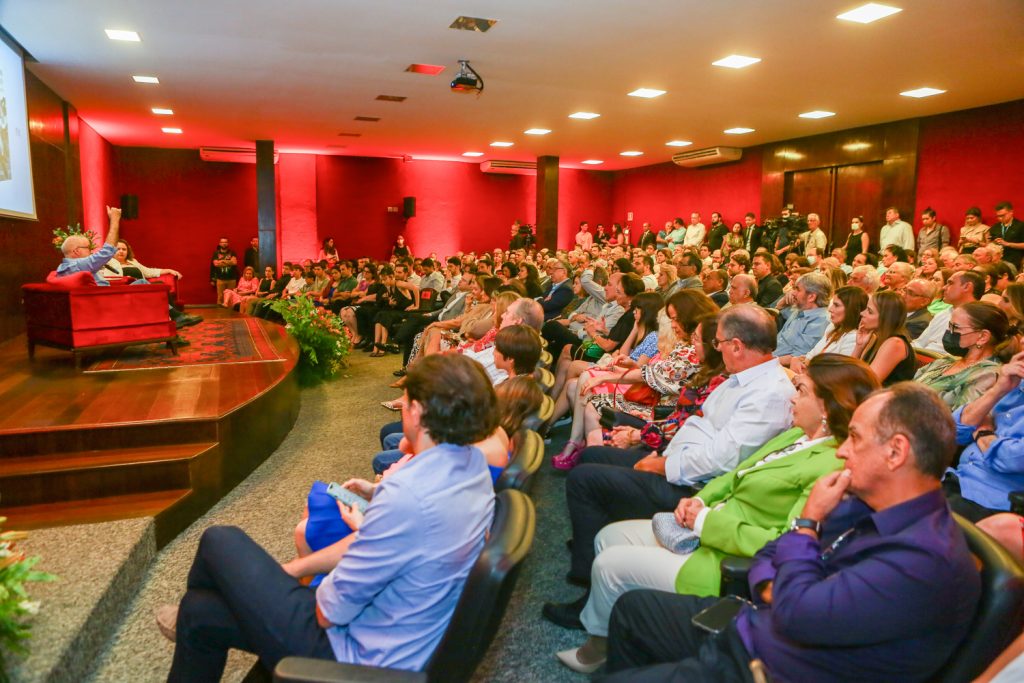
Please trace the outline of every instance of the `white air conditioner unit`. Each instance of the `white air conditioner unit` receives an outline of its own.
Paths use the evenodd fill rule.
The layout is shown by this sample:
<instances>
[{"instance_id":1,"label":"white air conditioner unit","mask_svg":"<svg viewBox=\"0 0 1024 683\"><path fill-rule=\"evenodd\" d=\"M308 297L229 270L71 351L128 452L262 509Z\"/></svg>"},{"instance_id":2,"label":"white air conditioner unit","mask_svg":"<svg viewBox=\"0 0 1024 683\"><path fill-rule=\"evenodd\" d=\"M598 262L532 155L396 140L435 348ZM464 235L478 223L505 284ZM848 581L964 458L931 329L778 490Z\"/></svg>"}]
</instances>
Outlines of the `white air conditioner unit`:
<instances>
[{"instance_id":1,"label":"white air conditioner unit","mask_svg":"<svg viewBox=\"0 0 1024 683\"><path fill-rule=\"evenodd\" d=\"M528 162L501 160L484 161L480 165L481 171L485 173L507 174L530 175L535 175L536 171L536 162Z\"/></svg>"},{"instance_id":2,"label":"white air conditioner unit","mask_svg":"<svg viewBox=\"0 0 1024 683\"><path fill-rule=\"evenodd\" d=\"M199 151L201 159L205 161L216 162L243 163L256 163L256 152L255 148L206 147L200 147ZM279 153L275 150L273 158L275 164L277 164L279 159Z\"/></svg>"},{"instance_id":3,"label":"white air conditioner unit","mask_svg":"<svg viewBox=\"0 0 1024 683\"><path fill-rule=\"evenodd\" d=\"M678 153L671 158L675 164L686 167L695 167L736 161L742 158L742 149L731 147L714 147Z\"/></svg>"}]
</instances>

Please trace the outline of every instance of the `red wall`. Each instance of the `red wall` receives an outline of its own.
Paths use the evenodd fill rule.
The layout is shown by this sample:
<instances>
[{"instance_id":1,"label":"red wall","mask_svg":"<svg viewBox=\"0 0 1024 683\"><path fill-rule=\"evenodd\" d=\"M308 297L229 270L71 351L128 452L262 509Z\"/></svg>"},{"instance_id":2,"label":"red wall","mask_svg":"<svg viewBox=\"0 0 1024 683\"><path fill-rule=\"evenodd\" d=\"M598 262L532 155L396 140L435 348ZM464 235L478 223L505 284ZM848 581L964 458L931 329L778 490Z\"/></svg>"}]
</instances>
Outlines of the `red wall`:
<instances>
[{"instance_id":1,"label":"red wall","mask_svg":"<svg viewBox=\"0 0 1024 683\"><path fill-rule=\"evenodd\" d=\"M913 223L916 231L920 226L919 215L929 205L937 212L939 221L951 227L955 241L963 222L964 210L977 205L982 211L984 223L991 225L995 222L994 205L1001 201L1010 201L1017 205L1016 216L1024 219L1024 99L1010 103L927 118L921 122L918 164L916 207Z\"/></svg>"},{"instance_id":2,"label":"red wall","mask_svg":"<svg viewBox=\"0 0 1024 683\"><path fill-rule=\"evenodd\" d=\"M106 206L118 206L120 201L115 192L114 165L114 153L112 145L85 122L79 119L79 136L82 185L83 225L95 231L98 235L105 236L108 220L106 214Z\"/></svg>"},{"instance_id":3,"label":"red wall","mask_svg":"<svg viewBox=\"0 0 1024 683\"><path fill-rule=\"evenodd\" d=\"M717 210L729 224L741 220L747 211L758 212L760 204L762 168L761 148L746 148L740 161L724 165L693 169L680 167L670 162L615 173L612 207L616 220L625 220L629 211L634 213L632 224L638 229L643 222L651 222L653 227L660 229L666 221L680 216L688 223L690 212L700 212L704 225L710 225L710 214Z\"/></svg>"},{"instance_id":4,"label":"red wall","mask_svg":"<svg viewBox=\"0 0 1024 683\"><path fill-rule=\"evenodd\" d=\"M613 173L572 169L559 169L558 247L571 249L580 221L589 221L593 232L597 223L609 224L613 221L625 222L625 215L613 214L612 205L613 189L615 178ZM638 236L639 232L633 234Z\"/></svg>"},{"instance_id":5,"label":"red wall","mask_svg":"<svg viewBox=\"0 0 1024 683\"><path fill-rule=\"evenodd\" d=\"M316 176L316 155L306 154L280 154L277 169L278 191L278 240L280 257L278 266L285 261L300 261L307 258L317 258L321 243L318 235Z\"/></svg>"},{"instance_id":6,"label":"red wall","mask_svg":"<svg viewBox=\"0 0 1024 683\"><path fill-rule=\"evenodd\" d=\"M129 241L138 260L147 266L174 269L182 273L179 290L182 301L188 304L214 303L215 291L209 280L210 257L220 237L227 237L241 262L244 250L257 231L255 164L208 162L201 160L196 150L114 147L116 195L131 193L138 196L139 219L122 222L122 235Z\"/></svg>"}]
</instances>

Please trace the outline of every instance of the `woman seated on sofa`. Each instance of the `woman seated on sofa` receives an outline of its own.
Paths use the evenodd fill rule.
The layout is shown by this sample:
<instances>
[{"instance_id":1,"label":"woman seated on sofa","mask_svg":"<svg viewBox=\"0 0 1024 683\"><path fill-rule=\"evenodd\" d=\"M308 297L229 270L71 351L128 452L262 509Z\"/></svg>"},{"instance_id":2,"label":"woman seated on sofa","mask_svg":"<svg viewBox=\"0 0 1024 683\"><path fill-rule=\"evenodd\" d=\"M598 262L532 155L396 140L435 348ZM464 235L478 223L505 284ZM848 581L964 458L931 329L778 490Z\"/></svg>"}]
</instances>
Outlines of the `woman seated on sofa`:
<instances>
[{"instance_id":1,"label":"woman seated on sofa","mask_svg":"<svg viewBox=\"0 0 1024 683\"><path fill-rule=\"evenodd\" d=\"M256 278L254 269L250 266L246 266L237 284L234 288L224 290L224 295L221 305L227 308L234 308L238 311L244 297L255 295L259 285L259 280Z\"/></svg>"},{"instance_id":2,"label":"woman seated on sofa","mask_svg":"<svg viewBox=\"0 0 1024 683\"><path fill-rule=\"evenodd\" d=\"M276 283L275 269L271 266L266 266L263 277L258 280L256 291L249 295L242 298L239 304L238 310L243 313L247 314L251 314L253 306L260 300L267 297L275 287Z\"/></svg>"},{"instance_id":3,"label":"woman seated on sofa","mask_svg":"<svg viewBox=\"0 0 1024 683\"><path fill-rule=\"evenodd\" d=\"M158 278L162 275L169 274L179 279L182 277L181 272L171 269L152 268L145 266L135 259L133 251L129 244L124 240L118 240L114 257L104 266L102 274L106 277L131 277L138 280L143 279Z\"/></svg>"},{"instance_id":4,"label":"woman seated on sofa","mask_svg":"<svg viewBox=\"0 0 1024 683\"><path fill-rule=\"evenodd\" d=\"M1000 366L1017 352L1017 340L1009 334L1009 322L1005 313L992 303L977 301L967 303L953 311L950 321L950 325L943 338L943 346L952 357L933 360L918 371L913 379L934 389L951 409L956 409L978 398L994 384L998 378Z\"/></svg>"},{"instance_id":5,"label":"woman seated on sofa","mask_svg":"<svg viewBox=\"0 0 1024 683\"><path fill-rule=\"evenodd\" d=\"M304 560L314 552L343 541L362 524L363 514L356 508L351 508L327 494L327 483L315 481L307 497L307 505L302 519L295 528L294 536L297 558L284 566L289 573L298 577L314 577L312 585L318 584L323 575L335 566L328 561L321 564ZM537 411L543 399L543 392L532 377L525 375L512 378L495 387L499 424L487 438L473 444L486 459L492 482L496 483L515 450L514 438L519 432L526 418ZM414 456L404 436L399 446L399 458L389 465L375 483L356 478L345 481L343 487L369 501L382 480L400 470Z\"/></svg>"},{"instance_id":6,"label":"woman seated on sofa","mask_svg":"<svg viewBox=\"0 0 1024 683\"><path fill-rule=\"evenodd\" d=\"M597 556L591 571L591 590L577 604L581 621L590 636L582 647L557 653L560 660L575 671L594 672L604 660L604 646L611 610L617 597L630 590L647 588L706 596L719 594L721 559L727 555L753 556L760 548L786 531L791 520L799 514L814 483L823 475L842 468L842 462L834 456L839 443L846 438L850 419L857 406L880 385L874 374L865 362L836 354L821 354L808 363L807 372L793 377L797 392L792 399L794 427L771 439L733 471L712 480L694 497L681 500L675 512L658 519L618 522L604 527L595 540ZM673 550L662 544L684 530L691 530L689 545L681 543Z\"/></svg>"}]
</instances>

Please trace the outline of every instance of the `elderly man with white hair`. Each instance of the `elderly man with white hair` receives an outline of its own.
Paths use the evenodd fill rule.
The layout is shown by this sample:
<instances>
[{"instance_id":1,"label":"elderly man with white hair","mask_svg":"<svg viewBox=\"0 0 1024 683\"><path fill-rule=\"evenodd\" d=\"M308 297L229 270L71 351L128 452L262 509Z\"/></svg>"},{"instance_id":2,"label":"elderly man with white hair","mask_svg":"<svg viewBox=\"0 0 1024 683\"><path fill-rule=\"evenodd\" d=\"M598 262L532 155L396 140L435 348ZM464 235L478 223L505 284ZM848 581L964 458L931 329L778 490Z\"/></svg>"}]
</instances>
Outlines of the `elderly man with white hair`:
<instances>
[{"instance_id":1,"label":"elderly man with white hair","mask_svg":"<svg viewBox=\"0 0 1024 683\"><path fill-rule=\"evenodd\" d=\"M880 277L876 269L869 265L862 265L854 267L848 281L849 285L858 287L870 296L876 292L880 285Z\"/></svg>"},{"instance_id":2,"label":"elderly man with white hair","mask_svg":"<svg viewBox=\"0 0 1024 683\"><path fill-rule=\"evenodd\" d=\"M789 317L778 334L774 356L802 356L812 349L822 337L830 321L827 309L832 297L833 289L828 277L816 272L803 274L797 281L792 293L795 304L796 312Z\"/></svg>"}]
</instances>

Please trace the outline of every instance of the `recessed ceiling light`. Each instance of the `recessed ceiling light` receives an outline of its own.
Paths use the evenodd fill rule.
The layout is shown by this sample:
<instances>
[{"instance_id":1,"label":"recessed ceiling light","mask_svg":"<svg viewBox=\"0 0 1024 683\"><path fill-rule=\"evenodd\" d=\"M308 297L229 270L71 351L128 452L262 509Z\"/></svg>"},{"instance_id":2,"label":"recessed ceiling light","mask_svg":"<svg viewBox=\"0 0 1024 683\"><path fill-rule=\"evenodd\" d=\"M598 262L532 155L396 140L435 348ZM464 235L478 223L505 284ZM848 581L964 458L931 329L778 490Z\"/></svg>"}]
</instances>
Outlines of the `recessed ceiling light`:
<instances>
[{"instance_id":1,"label":"recessed ceiling light","mask_svg":"<svg viewBox=\"0 0 1024 683\"><path fill-rule=\"evenodd\" d=\"M724 130L724 133L737 135L741 134L745 134L750 133L755 131L751 128L740 127L737 127Z\"/></svg>"},{"instance_id":2,"label":"recessed ceiling light","mask_svg":"<svg viewBox=\"0 0 1024 683\"><path fill-rule=\"evenodd\" d=\"M836 16L840 19L865 24L870 23L885 17L901 12L901 8L892 7L876 3L868 3L857 8Z\"/></svg>"},{"instance_id":3,"label":"recessed ceiling light","mask_svg":"<svg viewBox=\"0 0 1024 683\"><path fill-rule=\"evenodd\" d=\"M160 115L172 115L174 114L173 110L168 108L163 108L155 107L151 109L153 114Z\"/></svg>"},{"instance_id":4,"label":"recessed ceiling light","mask_svg":"<svg viewBox=\"0 0 1024 683\"><path fill-rule=\"evenodd\" d=\"M497 20L482 18L463 16L458 16L448 28L456 29L479 32L486 32L496 24Z\"/></svg>"},{"instance_id":5,"label":"recessed ceiling light","mask_svg":"<svg viewBox=\"0 0 1024 683\"><path fill-rule=\"evenodd\" d=\"M432 76L437 75L444 71L445 67L441 65L421 64L415 63L410 65L404 70L408 72Z\"/></svg>"},{"instance_id":6,"label":"recessed ceiling light","mask_svg":"<svg viewBox=\"0 0 1024 683\"><path fill-rule=\"evenodd\" d=\"M495 141L491 143L490 142L490 146L495 147L510 147L514 145L514 142L502 141Z\"/></svg>"},{"instance_id":7,"label":"recessed ceiling light","mask_svg":"<svg viewBox=\"0 0 1024 683\"><path fill-rule=\"evenodd\" d=\"M856 142L847 143L842 146L844 150L851 151L858 151L870 148L873 144L861 141L854 141Z\"/></svg>"},{"instance_id":8,"label":"recessed ceiling light","mask_svg":"<svg viewBox=\"0 0 1024 683\"><path fill-rule=\"evenodd\" d=\"M582 164L593 165L598 165L604 163L603 160L591 159L587 159L589 160L584 160L581 162Z\"/></svg>"},{"instance_id":9,"label":"recessed ceiling light","mask_svg":"<svg viewBox=\"0 0 1024 683\"><path fill-rule=\"evenodd\" d=\"M692 145L692 141L680 140L673 140L666 143L666 146L679 147L683 147L687 146Z\"/></svg>"},{"instance_id":10,"label":"recessed ceiling light","mask_svg":"<svg viewBox=\"0 0 1024 683\"><path fill-rule=\"evenodd\" d=\"M818 119L830 117L836 114L833 112L821 110L816 110L812 111L806 112L799 114L799 118L814 119Z\"/></svg>"},{"instance_id":11,"label":"recessed ceiling light","mask_svg":"<svg viewBox=\"0 0 1024 683\"><path fill-rule=\"evenodd\" d=\"M162 132L169 134L182 134L182 129L175 127L161 127Z\"/></svg>"},{"instance_id":12,"label":"recessed ceiling light","mask_svg":"<svg viewBox=\"0 0 1024 683\"><path fill-rule=\"evenodd\" d=\"M924 87L916 89L901 92L900 95L908 97L921 98L941 94L946 92L945 90L928 87Z\"/></svg>"},{"instance_id":13,"label":"recessed ceiling light","mask_svg":"<svg viewBox=\"0 0 1024 683\"><path fill-rule=\"evenodd\" d=\"M484 153L482 152L478 152L473 151L469 152L466 152L462 154L462 156L469 157L479 157L484 155Z\"/></svg>"},{"instance_id":14,"label":"recessed ceiling light","mask_svg":"<svg viewBox=\"0 0 1024 683\"><path fill-rule=\"evenodd\" d=\"M524 131L525 134L534 135L545 135L550 133L551 131L550 129L538 128L531 128Z\"/></svg>"},{"instance_id":15,"label":"recessed ceiling light","mask_svg":"<svg viewBox=\"0 0 1024 683\"><path fill-rule=\"evenodd\" d=\"M630 150L626 151L620 153L621 156L632 157L643 156L643 151Z\"/></svg>"},{"instance_id":16,"label":"recessed ceiling light","mask_svg":"<svg viewBox=\"0 0 1024 683\"><path fill-rule=\"evenodd\" d=\"M137 32L128 30L109 29L105 29L105 32L108 38L112 40L130 42L141 42L141 38Z\"/></svg>"},{"instance_id":17,"label":"recessed ceiling light","mask_svg":"<svg viewBox=\"0 0 1024 683\"><path fill-rule=\"evenodd\" d=\"M588 120L600 117L600 114L595 113L591 112L580 111L569 115L569 118L575 119Z\"/></svg>"},{"instance_id":18,"label":"recessed ceiling light","mask_svg":"<svg viewBox=\"0 0 1024 683\"><path fill-rule=\"evenodd\" d=\"M649 88L640 88L627 94L630 96L644 98L654 98L666 94L667 91Z\"/></svg>"},{"instance_id":19,"label":"recessed ceiling light","mask_svg":"<svg viewBox=\"0 0 1024 683\"><path fill-rule=\"evenodd\" d=\"M737 69L743 68L751 65L760 62L760 58L751 57L733 54L712 63L713 65Z\"/></svg>"},{"instance_id":20,"label":"recessed ceiling light","mask_svg":"<svg viewBox=\"0 0 1024 683\"><path fill-rule=\"evenodd\" d=\"M159 84L159 79L154 76L138 75L134 75L133 80L138 83L155 84Z\"/></svg>"}]
</instances>

